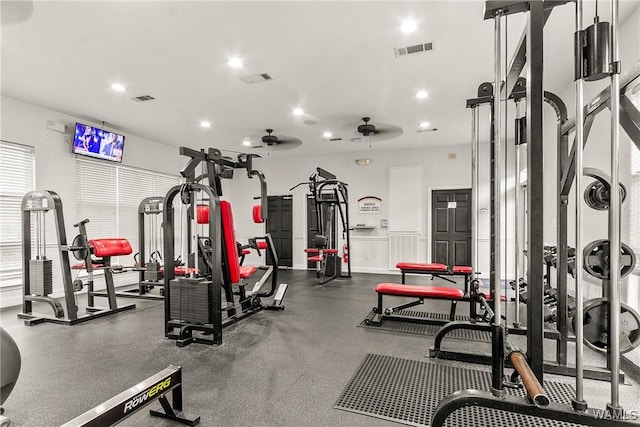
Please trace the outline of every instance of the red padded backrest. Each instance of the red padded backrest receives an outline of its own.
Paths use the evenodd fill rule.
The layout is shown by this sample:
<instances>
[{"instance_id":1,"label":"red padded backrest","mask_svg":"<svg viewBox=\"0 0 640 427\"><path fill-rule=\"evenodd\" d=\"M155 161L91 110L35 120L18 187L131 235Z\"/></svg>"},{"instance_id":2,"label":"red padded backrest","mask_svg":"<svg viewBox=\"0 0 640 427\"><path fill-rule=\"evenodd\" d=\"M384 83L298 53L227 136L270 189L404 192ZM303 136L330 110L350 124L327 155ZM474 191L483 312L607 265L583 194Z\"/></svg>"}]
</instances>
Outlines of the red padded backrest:
<instances>
[{"instance_id":1,"label":"red padded backrest","mask_svg":"<svg viewBox=\"0 0 640 427\"><path fill-rule=\"evenodd\" d=\"M262 217L261 209L261 205L259 204L253 206L252 215L253 213L253 219L254 223L262 223L265 221Z\"/></svg>"},{"instance_id":2,"label":"red padded backrest","mask_svg":"<svg viewBox=\"0 0 640 427\"><path fill-rule=\"evenodd\" d=\"M205 205L198 205L196 208L196 215L197 223L200 224L208 224L209 222L209 206Z\"/></svg>"},{"instance_id":3,"label":"red padded backrest","mask_svg":"<svg viewBox=\"0 0 640 427\"><path fill-rule=\"evenodd\" d=\"M232 212L230 202L221 199L220 205L223 240L227 258L226 263L229 270L229 276L232 283L238 283L240 280L240 269L238 255L238 251L236 243Z\"/></svg>"},{"instance_id":4,"label":"red padded backrest","mask_svg":"<svg viewBox=\"0 0 640 427\"><path fill-rule=\"evenodd\" d=\"M132 254L132 248L128 240L123 238L109 238L107 239L92 239L88 241L89 245L93 248L93 253L98 257L105 257L127 255Z\"/></svg>"}]
</instances>

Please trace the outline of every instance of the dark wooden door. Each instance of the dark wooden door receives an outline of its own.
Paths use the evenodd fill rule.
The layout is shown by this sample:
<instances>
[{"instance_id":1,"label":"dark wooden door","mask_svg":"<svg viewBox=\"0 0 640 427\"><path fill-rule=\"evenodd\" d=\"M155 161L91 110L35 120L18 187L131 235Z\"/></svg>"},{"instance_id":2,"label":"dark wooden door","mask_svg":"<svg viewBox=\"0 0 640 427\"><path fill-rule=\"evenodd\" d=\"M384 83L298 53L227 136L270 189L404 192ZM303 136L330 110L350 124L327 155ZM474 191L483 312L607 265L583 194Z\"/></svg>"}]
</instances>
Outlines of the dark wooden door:
<instances>
[{"instance_id":1,"label":"dark wooden door","mask_svg":"<svg viewBox=\"0 0 640 427\"><path fill-rule=\"evenodd\" d=\"M451 267L455 265L469 266L471 261L471 189L460 189L458 190L437 190L432 192L432 262L442 263Z\"/></svg>"},{"instance_id":2,"label":"dark wooden door","mask_svg":"<svg viewBox=\"0 0 640 427\"><path fill-rule=\"evenodd\" d=\"M292 208L293 204L291 195L286 195L282 196L268 196L268 216L266 224L267 232L271 234L275 250L279 260L279 266L285 266L292 267L293 236L292 231ZM269 256L266 262L271 263Z\"/></svg>"}]
</instances>

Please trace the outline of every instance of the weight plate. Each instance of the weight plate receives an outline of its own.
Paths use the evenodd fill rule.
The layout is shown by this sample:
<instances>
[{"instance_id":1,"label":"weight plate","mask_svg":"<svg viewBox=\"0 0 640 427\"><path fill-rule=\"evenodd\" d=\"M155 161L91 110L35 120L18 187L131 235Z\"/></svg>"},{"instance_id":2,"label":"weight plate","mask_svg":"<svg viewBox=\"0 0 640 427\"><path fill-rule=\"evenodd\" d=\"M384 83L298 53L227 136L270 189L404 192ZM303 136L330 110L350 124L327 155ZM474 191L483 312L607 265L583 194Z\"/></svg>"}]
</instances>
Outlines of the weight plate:
<instances>
[{"instance_id":1,"label":"weight plate","mask_svg":"<svg viewBox=\"0 0 640 427\"><path fill-rule=\"evenodd\" d=\"M607 352L609 339L608 328L608 301L605 297L591 300L585 302L583 322L584 343L587 347L600 352ZM632 350L640 345L640 315L628 305L621 303L620 328L620 352L625 353ZM575 332L576 326L574 316L573 321L573 327Z\"/></svg>"},{"instance_id":2,"label":"weight plate","mask_svg":"<svg viewBox=\"0 0 640 427\"><path fill-rule=\"evenodd\" d=\"M585 247L583 253L583 268L592 276L602 280L609 279L609 241L605 239L601 239L592 242ZM636 259L634 251L627 244L621 243L620 272L622 279L630 274L635 267Z\"/></svg>"},{"instance_id":3,"label":"weight plate","mask_svg":"<svg viewBox=\"0 0 640 427\"><path fill-rule=\"evenodd\" d=\"M600 170L592 168L584 168L583 171L584 175L594 178L596 180L586 187L583 197L588 206L596 210L608 210L609 204L610 176ZM620 203L624 202L626 198L626 187L621 183L619 183L620 189Z\"/></svg>"},{"instance_id":4,"label":"weight plate","mask_svg":"<svg viewBox=\"0 0 640 427\"><path fill-rule=\"evenodd\" d=\"M85 260L88 254L88 243L84 235L79 234L73 239L71 247L73 248L72 252L73 256L78 260Z\"/></svg>"}]
</instances>

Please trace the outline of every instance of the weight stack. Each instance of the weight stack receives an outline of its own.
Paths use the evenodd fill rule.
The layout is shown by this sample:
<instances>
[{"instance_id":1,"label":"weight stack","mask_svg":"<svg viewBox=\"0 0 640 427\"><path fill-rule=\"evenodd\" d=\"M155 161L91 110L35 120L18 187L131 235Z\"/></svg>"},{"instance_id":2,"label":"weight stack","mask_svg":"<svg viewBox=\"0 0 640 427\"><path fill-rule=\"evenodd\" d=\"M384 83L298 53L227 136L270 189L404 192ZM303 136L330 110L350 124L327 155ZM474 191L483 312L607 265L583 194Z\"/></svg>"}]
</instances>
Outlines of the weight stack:
<instances>
[{"instance_id":1,"label":"weight stack","mask_svg":"<svg viewBox=\"0 0 640 427\"><path fill-rule=\"evenodd\" d=\"M325 276L340 276L342 273L342 266L341 257L335 254L328 254L326 263Z\"/></svg>"},{"instance_id":2,"label":"weight stack","mask_svg":"<svg viewBox=\"0 0 640 427\"><path fill-rule=\"evenodd\" d=\"M159 281L163 279L163 273L161 270L161 265L157 262L150 262L145 265L146 269L144 275L146 281L155 282Z\"/></svg>"},{"instance_id":3,"label":"weight stack","mask_svg":"<svg viewBox=\"0 0 640 427\"><path fill-rule=\"evenodd\" d=\"M212 282L199 279L181 278L170 280L170 315L172 319L179 320L187 323L196 324L209 324L213 322L213 317L211 308L212 304L212 296L210 290Z\"/></svg>"},{"instance_id":4,"label":"weight stack","mask_svg":"<svg viewBox=\"0 0 640 427\"><path fill-rule=\"evenodd\" d=\"M31 259L29 262L29 274L31 293L38 296L47 296L53 292L53 283L52 260L46 259Z\"/></svg>"}]
</instances>

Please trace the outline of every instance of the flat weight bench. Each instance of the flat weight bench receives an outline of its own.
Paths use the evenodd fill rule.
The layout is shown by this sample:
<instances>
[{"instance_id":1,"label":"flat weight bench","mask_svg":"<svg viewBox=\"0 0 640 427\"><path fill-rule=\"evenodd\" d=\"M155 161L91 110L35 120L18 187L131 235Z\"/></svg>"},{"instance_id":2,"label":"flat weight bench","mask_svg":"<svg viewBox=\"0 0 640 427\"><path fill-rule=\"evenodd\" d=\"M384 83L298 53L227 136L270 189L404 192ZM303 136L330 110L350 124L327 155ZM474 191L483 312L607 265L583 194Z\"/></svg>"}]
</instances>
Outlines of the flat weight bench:
<instances>
[{"instance_id":1,"label":"flat weight bench","mask_svg":"<svg viewBox=\"0 0 640 427\"><path fill-rule=\"evenodd\" d=\"M439 263L425 263L403 262L396 263L396 268L401 269L402 279L402 284L406 284L405 277L406 274L423 274L432 275L432 277L438 277L452 283L456 283L456 282L443 276L460 276L464 277L464 294L469 295L469 283L473 273L472 267L466 266L454 266L450 271L447 265Z\"/></svg>"},{"instance_id":2,"label":"flat weight bench","mask_svg":"<svg viewBox=\"0 0 640 427\"><path fill-rule=\"evenodd\" d=\"M373 317L367 319L366 323L375 325L379 324L384 320L398 320L419 323L442 325L454 320L458 300L463 300L465 295L463 291L457 288L433 286L421 286L391 283L379 283L375 289L378 295L378 304L374 311L375 313ZM408 316L397 314L400 310L422 304L424 303L424 299L438 299L452 301L448 319L436 319L432 318ZM383 302L383 296L413 297L418 299L408 303L384 309Z\"/></svg>"}]
</instances>

